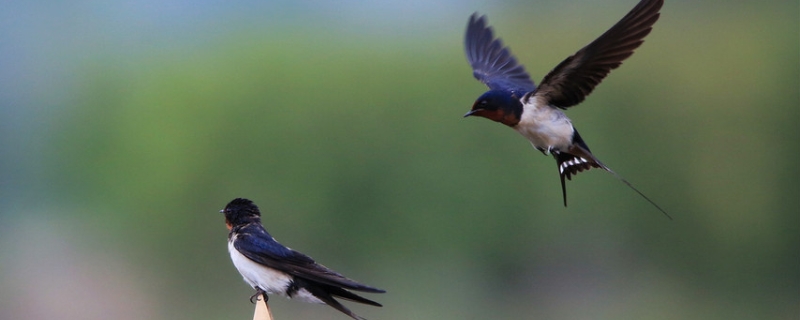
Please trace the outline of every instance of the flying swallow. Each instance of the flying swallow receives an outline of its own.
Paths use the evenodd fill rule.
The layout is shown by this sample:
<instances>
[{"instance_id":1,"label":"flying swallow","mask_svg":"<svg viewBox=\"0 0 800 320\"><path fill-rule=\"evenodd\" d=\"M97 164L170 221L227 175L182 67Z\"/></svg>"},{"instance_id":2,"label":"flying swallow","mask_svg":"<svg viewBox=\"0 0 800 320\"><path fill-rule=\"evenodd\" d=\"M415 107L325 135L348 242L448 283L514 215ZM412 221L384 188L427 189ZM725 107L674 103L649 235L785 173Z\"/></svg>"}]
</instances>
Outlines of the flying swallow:
<instances>
[{"instance_id":1,"label":"flying swallow","mask_svg":"<svg viewBox=\"0 0 800 320\"><path fill-rule=\"evenodd\" d=\"M628 14L594 41L564 60L545 76L537 88L523 67L488 27L485 16L472 15L468 22L465 39L465 51L475 77L491 89L479 97L464 117L473 116L483 117L509 126L529 140L534 147L546 155L552 154L556 160L561 182L564 205L567 205L565 179L569 180L577 173L594 168L599 168L609 172L640 195L668 217L672 219L666 212L626 180L602 163L594 156L569 119L562 111L583 101L611 70L616 68L643 43L643 38L649 34L660 15L659 11L663 4L663 0L641 0Z\"/></svg>"},{"instance_id":2,"label":"flying swallow","mask_svg":"<svg viewBox=\"0 0 800 320\"><path fill-rule=\"evenodd\" d=\"M266 302L269 294L275 294L310 303L326 304L346 314L354 319L363 319L338 302L335 297L379 307L383 305L347 291L351 290L374 293L384 293L384 290L364 285L347 278L336 272L316 262L310 257L278 243L261 225L259 208L251 200L236 198L229 203L219 212L224 214L228 231L228 249L233 263L246 282L257 291L249 300L261 295Z\"/></svg>"}]
</instances>

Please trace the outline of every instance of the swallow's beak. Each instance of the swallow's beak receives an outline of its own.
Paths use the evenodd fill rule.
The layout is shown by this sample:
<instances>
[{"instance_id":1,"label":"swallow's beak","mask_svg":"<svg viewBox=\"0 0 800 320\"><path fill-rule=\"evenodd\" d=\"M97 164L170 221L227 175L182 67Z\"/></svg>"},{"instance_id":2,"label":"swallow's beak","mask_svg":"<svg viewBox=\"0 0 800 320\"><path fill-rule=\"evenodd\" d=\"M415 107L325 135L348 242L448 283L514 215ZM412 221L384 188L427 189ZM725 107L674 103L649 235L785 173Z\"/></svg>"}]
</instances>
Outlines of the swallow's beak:
<instances>
[{"instance_id":1,"label":"swallow's beak","mask_svg":"<svg viewBox=\"0 0 800 320\"><path fill-rule=\"evenodd\" d=\"M218 212L220 213L224 213L224 209L223 209Z\"/></svg>"},{"instance_id":2,"label":"swallow's beak","mask_svg":"<svg viewBox=\"0 0 800 320\"><path fill-rule=\"evenodd\" d=\"M463 117L467 117L471 116L477 112L481 111L482 110L484 109L473 109L466 113Z\"/></svg>"}]
</instances>

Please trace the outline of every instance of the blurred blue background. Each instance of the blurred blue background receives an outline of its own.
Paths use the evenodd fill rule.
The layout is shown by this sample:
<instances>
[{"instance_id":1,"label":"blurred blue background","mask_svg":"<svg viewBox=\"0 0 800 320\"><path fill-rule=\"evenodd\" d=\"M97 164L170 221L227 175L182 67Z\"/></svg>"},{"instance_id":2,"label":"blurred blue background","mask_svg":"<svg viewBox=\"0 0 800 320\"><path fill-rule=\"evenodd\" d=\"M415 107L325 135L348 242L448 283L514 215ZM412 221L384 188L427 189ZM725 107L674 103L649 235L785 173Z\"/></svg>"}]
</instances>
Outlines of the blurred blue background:
<instances>
[{"instance_id":1,"label":"blurred blue background","mask_svg":"<svg viewBox=\"0 0 800 320\"><path fill-rule=\"evenodd\" d=\"M383 309L347 303L358 315L378 319L800 319L800 236L799 199L800 9L797 1L668 1L647 41L582 104L568 112L596 155L676 217L670 221L610 175L599 170L581 174L568 185L571 206L563 208L555 164L512 130L487 120L461 117L485 88L472 77L461 46L467 17L475 11L487 14L490 23L538 83L552 67L606 30L635 5L635 0L501 1L69 1L11 1L0 6L0 319L250 319L254 308L247 300L252 293L229 261L221 208L234 197L249 197L262 208L264 225L280 241L357 280L388 290L387 294L366 296L384 303ZM333 309L274 298L270 302L276 319L346 319Z\"/></svg>"}]
</instances>

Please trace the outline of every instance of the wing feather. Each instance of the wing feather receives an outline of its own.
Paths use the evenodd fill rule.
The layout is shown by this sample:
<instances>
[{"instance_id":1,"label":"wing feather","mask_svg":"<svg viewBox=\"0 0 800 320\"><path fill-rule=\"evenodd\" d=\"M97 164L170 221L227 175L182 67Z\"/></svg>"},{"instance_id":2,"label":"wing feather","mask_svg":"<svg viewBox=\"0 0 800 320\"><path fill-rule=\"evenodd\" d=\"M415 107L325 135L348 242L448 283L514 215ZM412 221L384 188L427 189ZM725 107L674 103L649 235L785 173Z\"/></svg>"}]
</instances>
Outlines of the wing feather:
<instances>
[{"instance_id":1,"label":"wing feather","mask_svg":"<svg viewBox=\"0 0 800 320\"><path fill-rule=\"evenodd\" d=\"M594 41L560 63L544 77L538 89L533 94L545 97L550 105L563 109L576 105L583 101L604 78L614 69L620 66L623 61L632 55L634 50L644 42L643 38L650 33L654 24L660 16L659 10L663 5L663 0L642 0L627 14L618 22Z\"/></svg>"},{"instance_id":2,"label":"wing feather","mask_svg":"<svg viewBox=\"0 0 800 320\"><path fill-rule=\"evenodd\" d=\"M475 12L469 20L465 37L465 51L469 62L473 70L474 77L494 90L503 90L520 92L520 96L535 89L535 85L522 65L518 64L515 58L507 47L504 47L502 41L498 38L494 38L493 31L487 24L485 15L479 17Z\"/></svg>"},{"instance_id":3,"label":"wing feather","mask_svg":"<svg viewBox=\"0 0 800 320\"><path fill-rule=\"evenodd\" d=\"M250 259L265 266L302 278L333 286L337 286L359 291L381 293L383 290L364 285L347 278L336 272L314 261L311 257L286 247L277 242L267 232L254 228L243 228L239 232L234 244L234 248Z\"/></svg>"}]
</instances>

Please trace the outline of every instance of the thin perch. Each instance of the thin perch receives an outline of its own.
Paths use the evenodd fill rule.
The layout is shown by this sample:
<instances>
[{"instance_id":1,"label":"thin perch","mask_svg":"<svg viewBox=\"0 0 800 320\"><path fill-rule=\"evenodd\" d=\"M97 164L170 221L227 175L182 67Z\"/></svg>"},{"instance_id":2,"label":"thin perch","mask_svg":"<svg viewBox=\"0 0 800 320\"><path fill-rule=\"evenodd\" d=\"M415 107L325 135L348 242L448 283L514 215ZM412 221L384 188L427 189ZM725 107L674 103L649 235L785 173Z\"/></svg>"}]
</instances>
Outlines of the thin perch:
<instances>
[{"instance_id":1,"label":"thin perch","mask_svg":"<svg viewBox=\"0 0 800 320\"><path fill-rule=\"evenodd\" d=\"M273 320L272 314L266 301L264 301L262 297L258 295L255 310L253 320Z\"/></svg>"}]
</instances>

